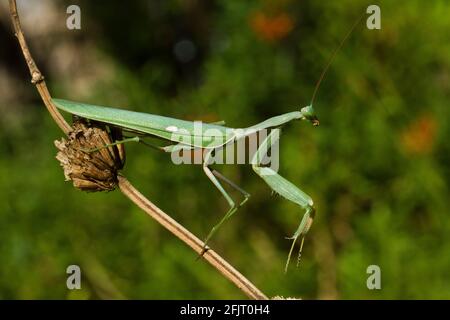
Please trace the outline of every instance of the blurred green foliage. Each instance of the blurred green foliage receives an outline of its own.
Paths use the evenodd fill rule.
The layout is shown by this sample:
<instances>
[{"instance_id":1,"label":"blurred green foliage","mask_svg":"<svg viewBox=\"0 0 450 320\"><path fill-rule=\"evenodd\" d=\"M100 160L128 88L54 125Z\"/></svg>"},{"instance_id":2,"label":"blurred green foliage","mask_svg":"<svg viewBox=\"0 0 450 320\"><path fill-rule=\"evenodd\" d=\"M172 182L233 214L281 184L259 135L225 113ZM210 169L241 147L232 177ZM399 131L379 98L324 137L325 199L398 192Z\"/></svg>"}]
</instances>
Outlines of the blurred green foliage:
<instances>
[{"instance_id":1,"label":"blurred green foliage","mask_svg":"<svg viewBox=\"0 0 450 320\"><path fill-rule=\"evenodd\" d=\"M322 125L315 128L304 122L291 124L283 130L280 153L280 173L313 197L317 208L317 217L307 237L300 266L282 274L290 243L283 238L293 232L303 212L286 200L272 195L269 189L249 166L222 166L221 171L253 195L250 200L218 233L210 244L266 294L310 298L375 299L450 298L450 219L449 215L450 147L449 104L450 90L450 4L445 0L429 2L414 0L403 2L381 0L382 30L368 30L363 20L336 58L320 90L315 107ZM53 96L193 120L226 120L228 126L244 127L282 113L297 110L308 104L316 81L332 51L368 4L364 1L259 1L141 1L110 1L107 5L92 1L71 1L82 8L82 31L62 31L69 40L86 43L110 66L110 79L97 79L82 98L71 87L72 75L45 74ZM205 262L195 261L196 255L126 199L120 192L93 194L78 192L66 181L55 157L54 140L62 136L29 84L34 99L1 106L0 161L0 298L24 299L43 298L135 298L139 299L244 298L243 294ZM158 206L202 238L226 211L226 203L198 166L174 166L169 157L138 145L128 145L125 175ZM81 291L69 292L66 288L66 266L80 264L83 274ZM368 290L366 268L373 264L381 266L382 290ZM173 49L184 39L188 42L187 59L177 57ZM36 60L48 66L52 63L45 55ZM57 9L66 12L62 2ZM16 67L23 71L25 64Z\"/></svg>"}]
</instances>

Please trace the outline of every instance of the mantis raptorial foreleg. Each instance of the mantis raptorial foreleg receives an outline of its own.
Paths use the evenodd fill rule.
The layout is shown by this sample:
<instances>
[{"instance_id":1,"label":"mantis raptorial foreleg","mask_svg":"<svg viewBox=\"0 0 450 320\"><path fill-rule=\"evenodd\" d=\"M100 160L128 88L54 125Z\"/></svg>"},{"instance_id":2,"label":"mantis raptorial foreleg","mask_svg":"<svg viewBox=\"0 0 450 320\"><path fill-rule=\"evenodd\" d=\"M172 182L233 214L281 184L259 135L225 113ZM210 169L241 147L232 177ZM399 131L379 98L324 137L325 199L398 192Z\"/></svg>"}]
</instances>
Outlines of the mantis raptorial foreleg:
<instances>
[{"instance_id":1,"label":"mantis raptorial foreleg","mask_svg":"<svg viewBox=\"0 0 450 320\"><path fill-rule=\"evenodd\" d=\"M300 259L303 244L303 240L313 221L315 211L312 199L305 193L293 184L281 176L271 168L261 166L261 159L263 159L270 148L279 138L279 132L275 132L275 128L260 145L253 158L252 161L253 170L267 183L272 190L287 199L297 204L306 211L297 229L291 238L293 241L287 260L285 267L286 272L294 246L298 237L302 238L299 251L298 260Z\"/></svg>"},{"instance_id":2,"label":"mantis raptorial foreleg","mask_svg":"<svg viewBox=\"0 0 450 320\"><path fill-rule=\"evenodd\" d=\"M251 196L245 191L227 178L214 169L212 172L208 165L210 157L214 149L212 149L206 153L204 160L203 166L204 172L226 199L230 207L228 211L224 216L210 231L204 242L204 247L200 255L203 255L207 249L207 244L210 239L220 226L234 214L240 206L241 207L249 198ZM217 178L223 181L243 194L245 199L237 206L231 197L225 190L217 179Z\"/></svg>"}]
</instances>

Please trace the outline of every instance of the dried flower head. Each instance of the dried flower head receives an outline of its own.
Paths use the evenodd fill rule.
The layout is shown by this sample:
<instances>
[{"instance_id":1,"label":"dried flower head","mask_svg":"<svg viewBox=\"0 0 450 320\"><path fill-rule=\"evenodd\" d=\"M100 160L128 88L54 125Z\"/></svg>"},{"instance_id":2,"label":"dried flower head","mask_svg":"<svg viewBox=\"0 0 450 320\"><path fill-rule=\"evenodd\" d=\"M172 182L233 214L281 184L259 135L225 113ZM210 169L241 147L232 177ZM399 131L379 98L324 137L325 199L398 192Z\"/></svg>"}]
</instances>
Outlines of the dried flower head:
<instances>
[{"instance_id":1,"label":"dried flower head","mask_svg":"<svg viewBox=\"0 0 450 320\"><path fill-rule=\"evenodd\" d=\"M66 181L72 181L74 186L81 190L90 192L103 191L111 191L115 189L118 181L117 179L118 171L123 168L124 162L124 152L123 145L106 147L106 145L113 143L110 133L107 132L105 127L100 125L93 125L80 120L73 123L73 130L68 136L67 140L64 138L55 141L55 145L59 151L56 156L64 170Z\"/></svg>"}]
</instances>

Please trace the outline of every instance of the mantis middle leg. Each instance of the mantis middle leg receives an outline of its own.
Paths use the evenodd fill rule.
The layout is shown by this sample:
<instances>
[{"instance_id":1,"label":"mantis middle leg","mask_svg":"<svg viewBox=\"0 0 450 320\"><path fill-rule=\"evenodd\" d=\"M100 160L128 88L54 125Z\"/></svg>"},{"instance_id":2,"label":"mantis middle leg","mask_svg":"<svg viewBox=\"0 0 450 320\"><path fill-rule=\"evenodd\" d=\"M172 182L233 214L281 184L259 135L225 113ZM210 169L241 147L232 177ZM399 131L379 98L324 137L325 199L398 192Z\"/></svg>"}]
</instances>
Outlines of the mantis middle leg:
<instances>
[{"instance_id":1,"label":"mantis middle leg","mask_svg":"<svg viewBox=\"0 0 450 320\"><path fill-rule=\"evenodd\" d=\"M215 186L222 194L228 203L230 208L224 216L210 231L204 242L204 247L200 255L202 255L206 252L207 248L207 244L210 239L221 225L227 220L246 202L247 202L250 196L248 193L231 181L216 170L211 171L208 164L210 157L212 153L216 149L211 149L205 156L203 164L203 170L207 176ZM223 181L228 184L232 187L240 192L244 195L244 200L237 206L231 197L223 187L217 179L217 178Z\"/></svg>"}]
</instances>

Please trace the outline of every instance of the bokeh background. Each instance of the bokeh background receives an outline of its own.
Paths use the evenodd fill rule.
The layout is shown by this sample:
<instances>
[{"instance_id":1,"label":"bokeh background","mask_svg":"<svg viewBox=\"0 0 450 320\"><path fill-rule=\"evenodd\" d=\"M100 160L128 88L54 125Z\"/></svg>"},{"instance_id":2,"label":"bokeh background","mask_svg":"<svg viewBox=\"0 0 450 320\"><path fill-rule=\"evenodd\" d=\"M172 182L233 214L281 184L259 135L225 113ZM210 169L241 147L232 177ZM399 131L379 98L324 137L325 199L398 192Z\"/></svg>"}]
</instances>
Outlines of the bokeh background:
<instances>
[{"instance_id":1,"label":"bokeh background","mask_svg":"<svg viewBox=\"0 0 450 320\"><path fill-rule=\"evenodd\" d=\"M316 129L306 123L292 123L283 130L280 153L282 174L312 196L317 206L317 218L307 237L300 266L282 273L290 242L284 239L294 231L303 212L296 206L273 194L248 165L221 165L220 170L253 195L249 202L215 236L210 244L266 294L318 299L413 299L450 298L450 216L449 212L450 150L449 102L450 86L450 4L445 1L380 1L382 30L368 30L363 20L349 39L330 68L314 106L322 123ZM19 9L28 43L54 97L112 106L192 120L226 120L229 126L244 127L282 113L297 110L309 103L316 82L330 54L371 1L217 0L113 1L105 2L75 1L19 1ZM74 189L65 179L56 158L53 141L62 135L47 113L31 81L12 31L6 1L0 4L0 299L107 299L112 298L145 299L238 299L246 297L205 262L195 260L197 255L130 202L119 192L88 194ZM226 203L198 166L173 166L169 156L138 145L128 145L125 175L150 199L202 239L228 208ZM66 287L66 266L77 263L82 269L82 291L68 291ZM66 29L67 5L76 4L81 7L82 30ZM374 264L381 267L382 289L370 291L366 286L368 266Z\"/></svg>"}]
</instances>

